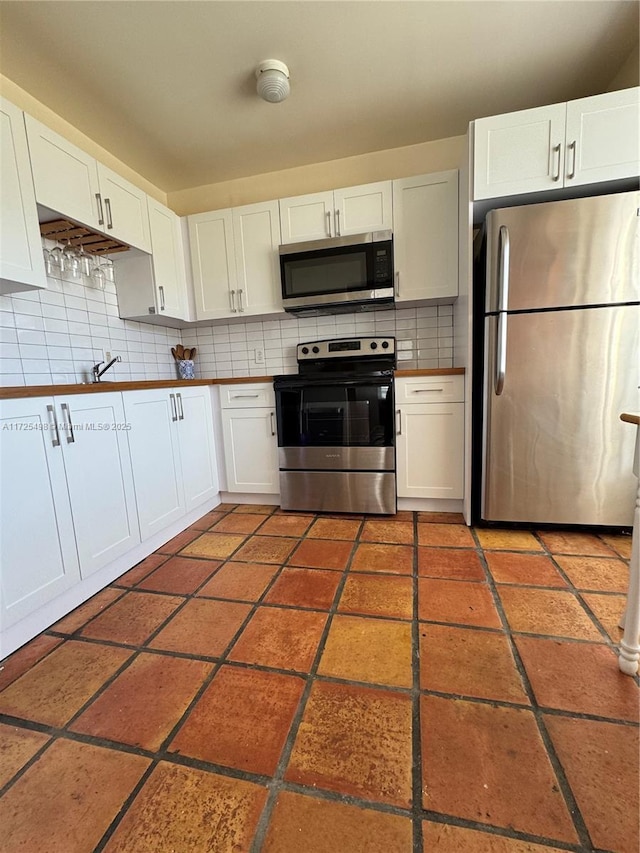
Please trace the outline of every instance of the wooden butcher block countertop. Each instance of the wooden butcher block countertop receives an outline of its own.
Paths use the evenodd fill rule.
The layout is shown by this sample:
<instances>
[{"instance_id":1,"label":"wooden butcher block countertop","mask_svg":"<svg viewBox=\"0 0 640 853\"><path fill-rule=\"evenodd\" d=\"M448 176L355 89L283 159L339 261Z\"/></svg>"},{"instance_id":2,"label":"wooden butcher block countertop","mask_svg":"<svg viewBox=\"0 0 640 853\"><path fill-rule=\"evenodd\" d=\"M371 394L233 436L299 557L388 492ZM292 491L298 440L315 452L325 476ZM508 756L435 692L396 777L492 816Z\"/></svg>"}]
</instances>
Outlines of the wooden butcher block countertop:
<instances>
[{"instance_id":1,"label":"wooden butcher block countertop","mask_svg":"<svg viewBox=\"0 0 640 853\"><path fill-rule=\"evenodd\" d=\"M80 383L57 385L45 385L15 386L0 388L0 399L11 399L46 396L62 396L78 394L139 390L167 387L178 387L186 385L216 385L273 382L273 376L247 376L186 380L176 379L128 381L103 381L96 383ZM464 374L465 368L425 368L423 369L400 369L395 372L396 377L449 375Z\"/></svg>"}]
</instances>

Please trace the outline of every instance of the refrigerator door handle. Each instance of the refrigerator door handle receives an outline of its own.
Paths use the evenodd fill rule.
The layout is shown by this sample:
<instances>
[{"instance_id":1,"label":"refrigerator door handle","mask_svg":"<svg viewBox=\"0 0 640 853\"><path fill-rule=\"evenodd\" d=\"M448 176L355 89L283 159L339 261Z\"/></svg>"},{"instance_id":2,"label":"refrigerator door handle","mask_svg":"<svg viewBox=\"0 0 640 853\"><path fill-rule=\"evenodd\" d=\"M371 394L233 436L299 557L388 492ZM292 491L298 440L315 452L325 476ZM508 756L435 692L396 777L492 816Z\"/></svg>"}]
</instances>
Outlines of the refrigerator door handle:
<instances>
[{"instance_id":1,"label":"refrigerator door handle","mask_svg":"<svg viewBox=\"0 0 640 853\"><path fill-rule=\"evenodd\" d=\"M509 271L510 259L510 241L509 232L507 226L501 225L498 234L498 253L499 257L498 270L498 283L497 306L498 311L508 310Z\"/></svg>"},{"instance_id":2,"label":"refrigerator door handle","mask_svg":"<svg viewBox=\"0 0 640 853\"><path fill-rule=\"evenodd\" d=\"M506 369L507 320L508 316L507 312L500 312L497 317L496 338L495 377L494 378L494 392L496 396L500 396L503 392Z\"/></svg>"}]
</instances>

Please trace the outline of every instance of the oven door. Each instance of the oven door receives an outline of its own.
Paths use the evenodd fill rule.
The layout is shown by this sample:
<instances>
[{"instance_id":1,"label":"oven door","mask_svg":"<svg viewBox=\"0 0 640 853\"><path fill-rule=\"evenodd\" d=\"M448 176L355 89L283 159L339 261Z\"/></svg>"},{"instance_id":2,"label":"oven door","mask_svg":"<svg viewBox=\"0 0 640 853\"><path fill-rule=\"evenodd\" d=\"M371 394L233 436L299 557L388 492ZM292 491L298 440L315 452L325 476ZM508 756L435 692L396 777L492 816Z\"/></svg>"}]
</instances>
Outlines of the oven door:
<instances>
[{"instance_id":1,"label":"oven door","mask_svg":"<svg viewBox=\"0 0 640 853\"><path fill-rule=\"evenodd\" d=\"M395 471L395 454L393 378L386 376L347 380L328 377L316 379L282 377L275 382L279 457L280 468L290 470L322 470Z\"/></svg>"}]
</instances>

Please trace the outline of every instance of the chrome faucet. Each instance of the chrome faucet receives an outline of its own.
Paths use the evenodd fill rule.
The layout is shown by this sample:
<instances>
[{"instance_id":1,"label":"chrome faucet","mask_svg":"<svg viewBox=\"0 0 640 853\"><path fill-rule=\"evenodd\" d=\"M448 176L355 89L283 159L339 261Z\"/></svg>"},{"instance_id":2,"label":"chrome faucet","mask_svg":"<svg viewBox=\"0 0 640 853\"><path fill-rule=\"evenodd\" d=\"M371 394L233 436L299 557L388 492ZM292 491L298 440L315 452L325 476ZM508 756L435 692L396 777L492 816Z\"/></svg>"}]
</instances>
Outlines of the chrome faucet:
<instances>
[{"instance_id":1,"label":"chrome faucet","mask_svg":"<svg viewBox=\"0 0 640 853\"><path fill-rule=\"evenodd\" d=\"M100 368L105 362L100 362L93 366L92 370L93 378L94 383L101 381L101 376L108 370L116 363L121 361L121 357L118 355L112 359L101 371Z\"/></svg>"}]
</instances>

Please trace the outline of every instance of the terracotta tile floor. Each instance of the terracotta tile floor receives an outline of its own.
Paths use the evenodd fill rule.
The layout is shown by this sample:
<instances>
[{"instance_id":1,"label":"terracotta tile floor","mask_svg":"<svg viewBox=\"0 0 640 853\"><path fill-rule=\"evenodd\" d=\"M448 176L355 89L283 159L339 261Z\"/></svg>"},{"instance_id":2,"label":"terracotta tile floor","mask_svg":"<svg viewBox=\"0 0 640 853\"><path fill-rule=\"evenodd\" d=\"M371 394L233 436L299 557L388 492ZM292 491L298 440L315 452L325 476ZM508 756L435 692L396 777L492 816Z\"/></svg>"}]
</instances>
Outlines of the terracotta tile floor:
<instances>
[{"instance_id":1,"label":"terracotta tile floor","mask_svg":"<svg viewBox=\"0 0 640 853\"><path fill-rule=\"evenodd\" d=\"M565 531L468 530L454 513L400 513L392 518L335 517L285 512L269 506L221 505L2 663L0 676L0 849L4 853L242 853L545 853L603 851L639 853L638 682L619 673L615 654L628 574L629 536Z\"/></svg>"}]
</instances>

